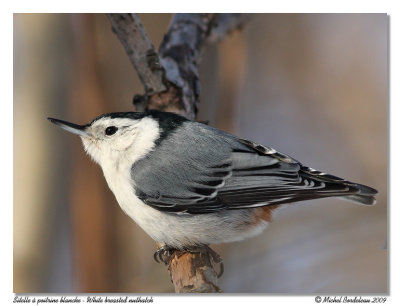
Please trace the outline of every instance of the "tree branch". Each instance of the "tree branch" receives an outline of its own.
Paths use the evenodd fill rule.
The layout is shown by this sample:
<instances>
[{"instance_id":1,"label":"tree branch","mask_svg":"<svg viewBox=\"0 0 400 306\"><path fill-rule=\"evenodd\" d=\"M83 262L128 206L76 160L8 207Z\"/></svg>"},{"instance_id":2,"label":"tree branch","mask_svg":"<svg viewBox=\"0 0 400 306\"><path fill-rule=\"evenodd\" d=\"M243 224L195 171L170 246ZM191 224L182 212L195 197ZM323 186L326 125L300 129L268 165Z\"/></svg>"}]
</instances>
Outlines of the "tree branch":
<instances>
[{"instance_id":1,"label":"tree branch","mask_svg":"<svg viewBox=\"0 0 400 306\"><path fill-rule=\"evenodd\" d=\"M146 34L140 21L136 14L109 14L113 29L125 48L146 90L145 95L135 95L134 104L137 110L152 109L178 113L194 121L197 113L200 93L199 74L199 61L202 49L207 43L213 43L220 40L235 29L240 28L248 19L248 14L210 14L175 14L171 21L168 31L161 44L158 56ZM169 257L168 268L176 292L222 292L217 283L218 276L213 264L219 262L219 256L213 251L205 248L202 252L186 252L176 251Z\"/></svg>"},{"instance_id":2,"label":"tree branch","mask_svg":"<svg viewBox=\"0 0 400 306\"><path fill-rule=\"evenodd\" d=\"M214 269L214 263L208 252L207 254L202 252L198 253L175 251L169 260L168 269L170 273L171 280L174 285L176 293L221 293L222 291L217 285L217 279L218 277Z\"/></svg>"},{"instance_id":3,"label":"tree branch","mask_svg":"<svg viewBox=\"0 0 400 306\"><path fill-rule=\"evenodd\" d=\"M154 95L148 100L148 109L158 109L175 112L185 116L194 121L198 107L200 90L198 66L198 62L202 46L208 30L213 14L175 14L170 24L169 29L160 46L160 60L165 70L165 75L166 79L170 84L168 92Z\"/></svg>"},{"instance_id":4,"label":"tree branch","mask_svg":"<svg viewBox=\"0 0 400 306\"><path fill-rule=\"evenodd\" d=\"M164 38L159 50L161 63L165 69L166 74L166 78L174 87L170 93L166 95L155 95L149 99L149 108L160 109L179 113L194 121L198 109L200 93L199 70L199 61L202 49L206 43L212 43L220 40L235 29L241 27L249 18L249 14L175 14L172 20L167 33Z\"/></svg>"},{"instance_id":5,"label":"tree branch","mask_svg":"<svg viewBox=\"0 0 400 306\"><path fill-rule=\"evenodd\" d=\"M168 88L164 85L163 78L164 70L160 63L158 56L150 40L147 35L139 18L136 14L107 14L112 26L114 32L122 43L131 62L135 68L144 87L147 95L151 95L160 92L164 91Z\"/></svg>"}]
</instances>

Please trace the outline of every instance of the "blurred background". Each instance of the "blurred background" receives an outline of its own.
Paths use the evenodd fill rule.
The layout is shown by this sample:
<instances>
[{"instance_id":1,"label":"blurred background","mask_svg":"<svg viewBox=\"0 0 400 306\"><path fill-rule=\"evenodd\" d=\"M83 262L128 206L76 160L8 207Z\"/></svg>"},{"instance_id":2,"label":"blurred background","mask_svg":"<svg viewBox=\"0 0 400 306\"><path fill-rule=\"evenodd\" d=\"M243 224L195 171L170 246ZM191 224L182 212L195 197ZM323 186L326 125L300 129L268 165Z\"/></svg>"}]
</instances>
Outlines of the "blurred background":
<instances>
[{"instance_id":1,"label":"blurred background","mask_svg":"<svg viewBox=\"0 0 400 306\"><path fill-rule=\"evenodd\" d=\"M224 259L225 272L220 281L221 288L228 293L327 294L388 294L387 208L388 16L384 14L256 14L242 31L233 33L218 45L211 45L204 49L200 70L202 89L199 120L209 120L211 125L241 137L265 144L294 157L307 166L379 189L376 206L369 207L331 199L304 202L279 210L274 221L262 235L243 242L214 246ZM107 186L100 168L85 155L79 138L51 125L45 118L50 116L81 124L89 122L97 115L108 112L133 110L132 96L144 90L120 42L112 32L108 19L104 14L14 14L14 217L13 221L14 259L14 292L66 293L71 292L142 292L147 293L174 292L166 266L154 262L155 243L132 221L123 213ZM138 14L157 49L171 19L171 14Z\"/></svg>"}]
</instances>

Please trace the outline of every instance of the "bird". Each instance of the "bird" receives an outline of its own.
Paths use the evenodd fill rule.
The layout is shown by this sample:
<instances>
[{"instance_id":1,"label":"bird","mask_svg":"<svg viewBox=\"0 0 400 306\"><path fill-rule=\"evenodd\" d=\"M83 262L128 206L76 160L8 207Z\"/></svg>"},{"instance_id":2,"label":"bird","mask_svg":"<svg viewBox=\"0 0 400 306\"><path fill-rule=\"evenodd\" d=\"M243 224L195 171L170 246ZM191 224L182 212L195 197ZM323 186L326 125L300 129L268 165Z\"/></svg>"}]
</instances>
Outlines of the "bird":
<instances>
[{"instance_id":1,"label":"bird","mask_svg":"<svg viewBox=\"0 0 400 306\"><path fill-rule=\"evenodd\" d=\"M234 242L253 237L263 232L272 219L273 214L278 207L307 200L334 197L367 205L376 204L376 189L316 170L303 164L297 160L270 147L237 137L200 122L189 120L177 114L152 110L141 112L117 112L100 115L87 124L80 125L53 118L48 118L51 122L64 129L80 136L85 150L95 162L100 165L108 185L122 210L132 219L152 238L156 241L159 247L154 256L166 261L162 255L169 254L171 250L191 251L214 244Z\"/></svg>"}]
</instances>

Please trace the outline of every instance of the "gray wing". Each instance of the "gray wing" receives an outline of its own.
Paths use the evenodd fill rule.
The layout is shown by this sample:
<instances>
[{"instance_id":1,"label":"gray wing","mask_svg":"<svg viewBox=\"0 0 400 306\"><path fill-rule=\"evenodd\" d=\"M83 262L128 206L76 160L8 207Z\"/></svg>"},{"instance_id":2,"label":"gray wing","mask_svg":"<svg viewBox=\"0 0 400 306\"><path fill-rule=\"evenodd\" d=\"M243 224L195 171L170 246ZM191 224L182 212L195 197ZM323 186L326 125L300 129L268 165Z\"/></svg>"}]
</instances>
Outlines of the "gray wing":
<instances>
[{"instance_id":1,"label":"gray wing","mask_svg":"<svg viewBox=\"0 0 400 306\"><path fill-rule=\"evenodd\" d=\"M205 213L214 212L226 209L236 209L263 206L273 204L280 204L325 197L354 195L359 194L362 186L368 198L375 190L368 187L348 182L340 178L305 167L292 158L273 149L231 136L210 127L195 123L190 123L183 126L180 134L174 134L162 142L159 147L144 159L136 163L132 169L132 178L136 187L136 194L147 204L160 210L172 212Z\"/></svg>"},{"instance_id":2,"label":"gray wing","mask_svg":"<svg viewBox=\"0 0 400 306\"><path fill-rule=\"evenodd\" d=\"M135 192L144 202L161 210L174 211L184 211L201 202L207 202L215 198L218 192L232 174L231 145L233 138L225 136L225 134L208 126L193 122L187 122L181 126L178 133L174 133L160 143L158 147L144 158L133 165L131 172L132 179L135 185ZM220 203L205 204L204 209L215 210L223 208Z\"/></svg>"}]
</instances>

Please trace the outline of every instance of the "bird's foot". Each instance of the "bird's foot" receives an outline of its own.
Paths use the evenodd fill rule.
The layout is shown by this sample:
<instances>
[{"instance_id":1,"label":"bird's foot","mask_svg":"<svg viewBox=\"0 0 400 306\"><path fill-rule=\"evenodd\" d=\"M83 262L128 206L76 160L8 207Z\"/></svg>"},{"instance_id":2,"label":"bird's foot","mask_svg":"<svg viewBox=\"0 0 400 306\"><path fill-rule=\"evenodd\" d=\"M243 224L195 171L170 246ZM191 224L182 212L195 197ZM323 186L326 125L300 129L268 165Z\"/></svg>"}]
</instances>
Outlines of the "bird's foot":
<instances>
[{"instance_id":1,"label":"bird's foot","mask_svg":"<svg viewBox=\"0 0 400 306\"><path fill-rule=\"evenodd\" d=\"M155 261L158 263L162 262L163 263L166 265L169 263L171 256L174 252L176 250L165 245L161 245L158 249L154 254L153 256Z\"/></svg>"}]
</instances>

